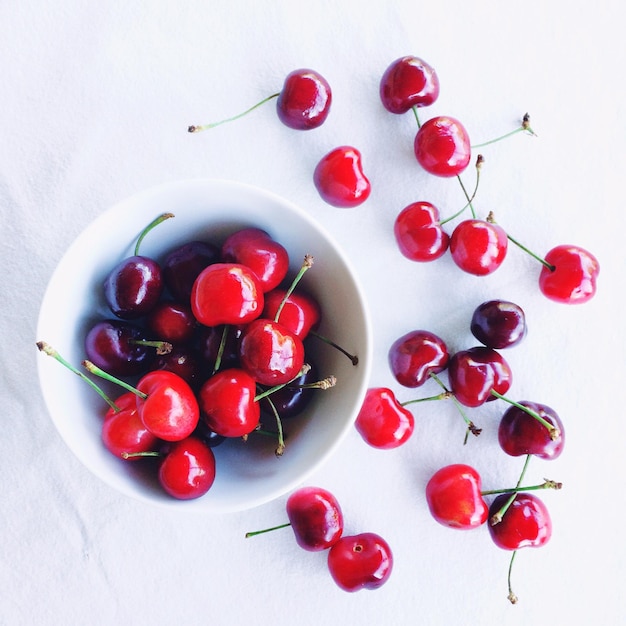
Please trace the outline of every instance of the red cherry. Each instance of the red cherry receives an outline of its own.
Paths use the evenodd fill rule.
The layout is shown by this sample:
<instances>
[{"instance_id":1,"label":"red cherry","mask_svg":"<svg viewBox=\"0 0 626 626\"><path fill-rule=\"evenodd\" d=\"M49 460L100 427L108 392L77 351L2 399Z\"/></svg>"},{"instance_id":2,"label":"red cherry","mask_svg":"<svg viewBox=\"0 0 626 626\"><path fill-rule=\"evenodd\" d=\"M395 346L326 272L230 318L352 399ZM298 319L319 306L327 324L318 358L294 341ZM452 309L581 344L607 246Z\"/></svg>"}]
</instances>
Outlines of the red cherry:
<instances>
[{"instance_id":1,"label":"red cherry","mask_svg":"<svg viewBox=\"0 0 626 626\"><path fill-rule=\"evenodd\" d=\"M498 547L507 550L515 550L526 547L540 547L546 544L552 536L552 523L547 507L536 495L526 492L518 492L510 506L506 510L501 520L497 523L488 525L491 538ZM510 499L511 493L504 493L495 498L489 509L489 516L493 517L506 503Z\"/></svg>"},{"instance_id":2,"label":"red cherry","mask_svg":"<svg viewBox=\"0 0 626 626\"><path fill-rule=\"evenodd\" d=\"M163 300L156 304L146 319L146 327L160 339L166 341L173 343L183 343L188 341L192 338L196 325L196 320L189 305L180 303L167 301Z\"/></svg>"},{"instance_id":3,"label":"red cherry","mask_svg":"<svg viewBox=\"0 0 626 626\"><path fill-rule=\"evenodd\" d=\"M210 489L214 482L216 473L216 467L214 454L210 447L193 435L182 440L169 445L159 467L158 477L161 485L166 492L173 497L184 500L197 498L205 494Z\"/></svg>"},{"instance_id":4,"label":"red cherry","mask_svg":"<svg viewBox=\"0 0 626 626\"><path fill-rule=\"evenodd\" d=\"M186 438L194 431L199 419L199 406L193 391L189 384L182 378L175 373L165 370L155 370L143 376L136 385L137 390L148 395L145 399L138 396L136 400L139 414L144 425L157 437L166 441L177 441Z\"/></svg>"},{"instance_id":5,"label":"red cherry","mask_svg":"<svg viewBox=\"0 0 626 626\"><path fill-rule=\"evenodd\" d=\"M396 448L405 443L410 437L414 429L414 415L400 404L391 389L383 387L368 389L362 405L355 422L355 427L365 442L373 447L381 449L391 449Z\"/></svg>"},{"instance_id":6,"label":"red cherry","mask_svg":"<svg viewBox=\"0 0 626 626\"><path fill-rule=\"evenodd\" d=\"M463 464L454 464L443 467L434 473L428 482L426 488L426 499L431 514L436 521L445 526L456 529L467 530L481 526L488 518L488 507L481 494L481 477L473 467Z\"/></svg>"},{"instance_id":7,"label":"red cherry","mask_svg":"<svg viewBox=\"0 0 626 626\"><path fill-rule=\"evenodd\" d=\"M300 69L290 72L286 77L281 91L277 99L277 113L281 122L291 128L298 130L307 130L316 128L322 125L328 116L332 101L332 91L326 79L318 73L309 69Z\"/></svg>"},{"instance_id":8,"label":"red cherry","mask_svg":"<svg viewBox=\"0 0 626 626\"><path fill-rule=\"evenodd\" d=\"M286 507L287 515L297 543L302 548L308 551L321 551L327 549L336 543L342 535L344 524L342 510L335 496L327 490L317 487L303 487L292 493L287 500Z\"/></svg>"},{"instance_id":9,"label":"red cherry","mask_svg":"<svg viewBox=\"0 0 626 626\"><path fill-rule=\"evenodd\" d=\"M394 376L401 385L412 388L418 387L424 384L431 374L436 374L442 371L448 366L449 354L445 342L435 334L424 330L415 330L407 333L395 340L388 352L389 365Z\"/></svg>"},{"instance_id":10,"label":"red cherry","mask_svg":"<svg viewBox=\"0 0 626 626\"><path fill-rule=\"evenodd\" d=\"M449 247L449 237L439 223L439 210L429 202L415 202L404 208L397 216L394 223L394 233L398 247L403 255L410 260L421 262L426 262L434 260L442 256Z\"/></svg>"},{"instance_id":11,"label":"red cherry","mask_svg":"<svg viewBox=\"0 0 626 626\"><path fill-rule=\"evenodd\" d=\"M458 224L453 231L450 240L450 253L457 266L468 273L481 276L494 272L502 263L505 259L508 247L508 239L504 230L498 225L479 219L468 219Z\"/></svg>"},{"instance_id":12,"label":"red cherry","mask_svg":"<svg viewBox=\"0 0 626 626\"><path fill-rule=\"evenodd\" d=\"M543 265L539 278L539 286L542 293L548 298L557 302L568 304L578 304L586 302L592 298L596 291L596 283L600 268L598 260L589 252L577 246L571 245L560 245L549 251L544 260L554 268L553 270Z\"/></svg>"},{"instance_id":13,"label":"red cherry","mask_svg":"<svg viewBox=\"0 0 626 626\"><path fill-rule=\"evenodd\" d=\"M490 348L480 346L457 352L450 359L448 365L448 374L451 390L458 401L462 404L469 407L476 407L495 398L492 390L503 396L510 387L512 380L511 368L501 354Z\"/></svg>"},{"instance_id":14,"label":"red cherry","mask_svg":"<svg viewBox=\"0 0 626 626\"><path fill-rule=\"evenodd\" d=\"M370 182L363 172L361 154L357 149L350 146L341 146L334 149L323 157L315 168L313 177L315 186L323 200L333 206L341 208L351 208L359 205L366 201L370 194L371 188Z\"/></svg>"},{"instance_id":15,"label":"red cherry","mask_svg":"<svg viewBox=\"0 0 626 626\"><path fill-rule=\"evenodd\" d=\"M209 378L201 387L198 394L199 403L205 423L214 433L226 437L243 437L249 434L259 425L260 411L259 403L255 401L256 391L256 381L246 372L237 368L229 368L218 372Z\"/></svg>"},{"instance_id":16,"label":"red cherry","mask_svg":"<svg viewBox=\"0 0 626 626\"><path fill-rule=\"evenodd\" d=\"M278 286L285 277L289 268L289 256L287 250L264 230L257 228L252 227L239 230L228 236L222 245L221 252L222 261L226 263L236 263L247 266L256 274L264 292L268 291Z\"/></svg>"},{"instance_id":17,"label":"red cherry","mask_svg":"<svg viewBox=\"0 0 626 626\"><path fill-rule=\"evenodd\" d=\"M514 346L520 343L526 335L527 331L525 314L522 308L515 303L503 300L490 300L480 304L473 312L470 324L470 329L475 338L488 347L496 349L502 349Z\"/></svg>"},{"instance_id":18,"label":"red cherry","mask_svg":"<svg viewBox=\"0 0 626 626\"><path fill-rule=\"evenodd\" d=\"M504 452L512 456L523 456L532 454L546 460L556 459L562 452L565 441L565 436L562 423L557 413L550 407L539 403L522 400L519 404L528 408L557 430L553 432L543 423L525 411L516 406L509 407L502 417L498 429L498 441Z\"/></svg>"},{"instance_id":19,"label":"red cherry","mask_svg":"<svg viewBox=\"0 0 626 626\"><path fill-rule=\"evenodd\" d=\"M417 161L427 172L436 176L447 177L457 176L465 170L471 160L471 146L469 136L463 125L457 119L447 116L438 116L426 121L419 129L414 140L414 150Z\"/></svg>"},{"instance_id":20,"label":"red cherry","mask_svg":"<svg viewBox=\"0 0 626 626\"><path fill-rule=\"evenodd\" d=\"M312 296L301 291L295 291L287 296L287 289L277 288L265 294L265 302L262 317L274 320L280 306L284 300L278 321L301 339L305 338L310 330L315 330L319 325L321 318L321 309L319 304Z\"/></svg>"},{"instance_id":21,"label":"red cherry","mask_svg":"<svg viewBox=\"0 0 626 626\"><path fill-rule=\"evenodd\" d=\"M364 589L372 590L381 587L390 577L393 565L393 555L388 543L378 534L368 532L350 536L343 536L331 547L328 553L328 568L335 583L342 589L349 592L354 592Z\"/></svg>"},{"instance_id":22,"label":"red cherry","mask_svg":"<svg viewBox=\"0 0 626 626\"><path fill-rule=\"evenodd\" d=\"M247 266L236 263L215 263L207 267L200 273L193 286L191 297L191 307L194 315L198 321L206 326L216 326L224 324L245 324L259 317L264 305L263 287L255 273Z\"/></svg>"},{"instance_id":23,"label":"red cherry","mask_svg":"<svg viewBox=\"0 0 626 626\"><path fill-rule=\"evenodd\" d=\"M426 62L416 56L404 56L396 60L387 68L382 77L379 90L383 106L390 112L396 114L403 114L415 106L419 107L430 106L439 96L439 79L434 69Z\"/></svg>"},{"instance_id":24,"label":"red cherry","mask_svg":"<svg viewBox=\"0 0 626 626\"><path fill-rule=\"evenodd\" d=\"M241 338L240 349L240 359L241 367L245 370L260 384L273 386L287 383L298 375L304 364L305 353L302 341L293 333L279 323L266 319L260 318L249 324L244 330Z\"/></svg>"}]
</instances>

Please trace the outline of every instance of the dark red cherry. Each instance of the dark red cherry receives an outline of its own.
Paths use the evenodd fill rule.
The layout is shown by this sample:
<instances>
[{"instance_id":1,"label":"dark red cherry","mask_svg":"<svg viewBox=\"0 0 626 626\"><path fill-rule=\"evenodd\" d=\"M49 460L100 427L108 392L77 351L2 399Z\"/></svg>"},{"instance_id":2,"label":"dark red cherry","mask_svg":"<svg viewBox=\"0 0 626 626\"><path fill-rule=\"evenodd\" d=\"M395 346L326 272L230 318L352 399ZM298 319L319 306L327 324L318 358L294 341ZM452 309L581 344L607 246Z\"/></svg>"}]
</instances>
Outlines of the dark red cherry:
<instances>
[{"instance_id":1,"label":"dark red cherry","mask_svg":"<svg viewBox=\"0 0 626 626\"><path fill-rule=\"evenodd\" d=\"M402 406L391 389L382 387L368 389L355 422L356 429L366 443L373 447L381 449L392 449L404 444L412 435L414 428L414 418L412 413Z\"/></svg>"},{"instance_id":2,"label":"dark red cherry","mask_svg":"<svg viewBox=\"0 0 626 626\"><path fill-rule=\"evenodd\" d=\"M211 242L194 240L176 247L165 256L162 263L162 274L165 285L175 299L180 302L188 302L190 298L193 284L201 271L207 266L220 260L220 248Z\"/></svg>"},{"instance_id":3,"label":"dark red cherry","mask_svg":"<svg viewBox=\"0 0 626 626\"><path fill-rule=\"evenodd\" d=\"M486 346L495 349L501 349L514 346L520 343L527 333L525 313L521 307L513 302L497 299L483 302L474 310L470 323L470 329L475 338Z\"/></svg>"},{"instance_id":4,"label":"dark red cherry","mask_svg":"<svg viewBox=\"0 0 626 626\"><path fill-rule=\"evenodd\" d=\"M363 170L361 153L355 148L350 146L340 146L327 153L319 162L315 168L313 177L315 186L322 199L330 205L341 208L353 208L365 202L371 193L371 185Z\"/></svg>"},{"instance_id":5,"label":"dark red cherry","mask_svg":"<svg viewBox=\"0 0 626 626\"><path fill-rule=\"evenodd\" d=\"M366 532L355 535L343 536L329 549L327 562L330 574L336 584L346 592L355 592L363 589L372 590L379 588L386 583L390 576L393 568L393 554L387 541L377 533Z\"/></svg>"},{"instance_id":6,"label":"dark red cherry","mask_svg":"<svg viewBox=\"0 0 626 626\"><path fill-rule=\"evenodd\" d=\"M512 373L509 365L499 352L487 347L482 346L456 352L451 356L448 365L448 376L451 390L457 400L462 404L469 407L476 407L495 398L492 391L502 395L506 394L512 382Z\"/></svg>"},{"instance_id":7,"label":"dark red cherry","mask_svg":"<svg viewBox=\"0 0 626 626\"><path fill-rule=\"evenodd\" d=\"M394 224L394 233L397 244L402 254L407 258L414 261L425 262L434 260L442 256L449 247L449 236L443 229L439 222L439 210L429 202L414 202L403 209L396 218Z\"/></svg>"},{"instance_id":8,"label":"dark red cherry","mask_svg":"<svg viewBox=\"0 0 626 626\"><path fill-rule=\"evenodd\" d=\"M428 481L426 488L426 499L431 514L436 521L447 527L463 530L467 530L479 527L486 522L488 515L488 507L481 493L481 477L474 468L466 464L458 463L443 467L435 472Z\"/></svg>"},{"instance_id":9,"label":"dark red cherry","mask_svg":"<svg viewBox=\"0 0 626 626\"><path fill-rule=\"evenodd\" d=\"M175 346L166 354L158 355L154 363L154 369L163 369L175 373L182 378L191 386L195 388L202 376L202 368L200 360L195 351L189 346Z\"/></svg>"},{"instance_id":10,"label":"dark red cherry","mask_svg":"<svg viewBox=\"0 0 626 626\"><path fill-rule=\"evenodd\" d=\"M231 325L219 325L221 326L201 327L196 331L194 342L200 362L200 367L209 374L215 369L219 358L219 369L226 369L237 366L239 362L240 339L243 327Z\"/></svg>"},{"instance_id":11,"label":"dark red cherry","mask_svg":"<svg viewBox=\"0 0 626 626\"><path fill-rule=\"evenodd\" d=\"M541 291L545 296L554 301L567 304L581 304L591 299L595 295L597 278L600 270L599 262L594 255L578 246L570 245L560 245L550 250L544 260L554 268L552 270L543 265L539 278L539 286Z\"/></svg>"},{"instance_id":12,"label":"dark red cherry","mask_svg":"<svg viewBox=\"0 0 626 626\"><path fill-rule=\"evenodd\" d=\"M408 55L397 59L389 65L382 76L379 89L382 104L390 112L396 114L402 114L414 107L421 107L428 106L435 102L438 97L440 88L438 76L435 71L428 63L417 57Z\"/></svg>"},{"instance_id":13,"label":"dark red cherry","mask_svg":"<svg viewBox=\"0 0 626 626\"><path fill-rule=\"evenodd\" d=\"M557 413L550 406L530 401L522 401L517 404L525 406L547 423L551 428L537 418L516 406L512 405L506 410L501 419L498 430L498 441L504 452L512 456L523 456L531 454L546 460L556 459L562 452L565 441L565 435L562 423Z\"/></svg>"},{"instance_id":14,"label":"dark red cherry","mask_svg":"<svg viewBox=\"0 0 626 626\"><path fill-rule=\"evenodd\" d=\"M468 273L480 276L490 274L500 267L506 256L508 245L508 239L504 230L498 225L479 219L468 219L458 224L453 231L450 240L449 248L453 260L459 268Z\"/></svg>"},{"instance_id":15,"label":"dark red cherry","mask_svg":"<svg viewBox=\"0 0 626 626\"><path fill-rule=\"evenodd\" d=\"M285 277L289 268L289 255L284 246L275 240L265 231L258 228L251 227L239 230L228 236L222 245L221 252L222 261L226 263L236 263L244 265L251 269L257 276L264 292L268 291L278 286Z\"/></svg>"},{"instance_id":16,"label":"dark red cherry","mask_svg":"<svg viewBox=\"0 0 626 626\"><path fill-rule=\"evenodd\" d=\"M290 495L286 503L286 512L297 543L303 549L309 551L322 551L329 548L337 542L342 535L344 526L343 514L340 506L334 495L328 491L319 487L307 486L297 490Z\"/></svg>"},{"instance_id":17,"label":"dark red cherry","mask_svg":"<svg viewBox=\"0 0 626 626\"><path fill-rule=\"evenodd\" d=\"M261 411L270 416L274 416L273 406L281 419L289 419L301 414L308 405L316 392L315 388L310 388L305 386L319 381L317 367L309 361L310 368L285 386L273 392L269 397L265 397L259 400Z\"/></svg>"},{"instance_id":18,"label":"dark red cherry","mask_svg":"<svg viewBox=\"0 0 626 626\"><path fill-rule=\"evenodd\" d=\"M190 340L193 336L197 323L190 306L187 304L163 300L157 303L145 320L146 327L151 331L152 335L166 341L176 344L184 343Z\"/></svg>"},{"instance_id":19,"label":"dark red cherry","mask_svg":"<svg viewBox=\"0 0 626 626\"><path fill-rule=\"evenodd\" d=\"M500 522L488 525L490 535L495 544L499 547L506 550L516 550L526 547L540 547L544 545L550 540L552 532L552 522L547 508L541 499L529 492L518 492L510 506L506 510ZM511 497L510 492L496 496L489 509L489 517L491 518L498 513Z\"/></svg>"},{"instance_id":20,"label":"dark red cherry","mask_svg":"<svg viewBox=\"0 0 626 626\"><path fill-rule=\"evenodd\" d=\"M438 116L426 121L419 129L414 140L414 150L417 161L427 172L436 176L447 177L457 176L463 172L469 164L471 157L471 146L469 136L465 128L457 119L447 116Z\"/></svg>"},{"instance_id":21,"label":"dark red cherry","mask_svg":"<svg viewBox=\"0 0 626 626\"><path fill-rule=\"evenodd\" d=\"M388 356L389 365L394 376L401 385L413 388L423 385L431 374L436 374L444 370L447 366L449 358L449 353L445 342L439 337L431 332L423 330L415 330L407 333L395 340L389 349Z\"/></svg>"},{"instance_id":22,"label":"dark red cherry","mask_svg":"<svg viewBox=\"0 0 626 626\"><path fill-rule=\"evenodd\" d=\"M269 319L274 319L280 307L282 306L278 320L281 324L302 339L306 337L310 330L315 330L319 325L321 318L321 307L313 296L299 290L287 295L287 289L279 287L265 294L265 302L262 317Z\"/></svg>"},{"instance_id":23,"label":"dark red cherry","mask_svg":"<svg viewBox=\"0 0 626 626\"><path fill-rule=\"evenodd\" d=\"M332 92L329 84L326 79L317 72L310 69L298 69L289 73L285 79L282 89L277 98L277 114L281 122L291 128L298 130L307 130L317 128L324 123L330 111L332 100Z\"/></svg>"}]
</instances>

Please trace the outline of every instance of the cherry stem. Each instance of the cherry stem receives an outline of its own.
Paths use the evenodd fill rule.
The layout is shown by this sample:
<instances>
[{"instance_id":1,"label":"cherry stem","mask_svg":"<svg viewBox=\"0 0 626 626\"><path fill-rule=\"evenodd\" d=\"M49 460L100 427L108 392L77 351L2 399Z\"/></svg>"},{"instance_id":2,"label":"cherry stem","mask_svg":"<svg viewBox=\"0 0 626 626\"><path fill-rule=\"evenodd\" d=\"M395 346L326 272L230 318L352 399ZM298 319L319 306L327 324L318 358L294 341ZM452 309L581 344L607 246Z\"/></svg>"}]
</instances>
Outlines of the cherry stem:
<instances>
[{"instance_id":1,"label":"cherry stem","mask_svg":"<svg viewBox=\"0 0 626 626\"><path fill-rule=\"evenodd\" d=\"M558 490L562 488L562 483L550 479L544 478L544 482L535 485L527 486L519 486L514 488L489 490L481 491L481 495L497 495L505 493L513 493L524 492L548 489L553 489Z\"/></svg>"},{"instance_id":2,"label":"cherry stem","mask_svg":"<svg viewBox=\"0 0 626 626\"><path fill-rule=\"evenodd\" d=\"M305 363L297 374L288 382L276 385L261 392L255 396L254 401L258 401L269 396L279 390L285 387L305 374L312 368L309 364Z\"/></svg>"},{"instance_id":3,"label":"cherry stem","mask_svg":"<svg viewBox=\"0 0 626 626\"><path fill-rule=\"evenodd\" d=\"M467 200L467 204L466 206L469 206L473 218L476 218L476 215L472 202L473 197L470 197L465 187L459 174L456 177L460 185ZM466 207L463 209L464 211Z\"/></svg>"},{"instance_id":4,"label":"cherry stem","mask_svg":"<svg viewBox=\"0 0 626 626\"><path fill-rule=\"evenodd\" d=\"M114 376L103 370L90 361L85 359L82 364L89 372L121 387L143 399L147 399L147 395L126 382Z\"/></svg>"},{"instance_id":5,"label":"cherry stem","mask_svg":"<svg viewBox=\"0 0 626 626\"><path fill-rule=\"evenodd\" d=\"M261 530L248 532L245 534L245 538L249 538L255 536L269 532L270 532L284 528L290 527L292 523L289 522Z\"/></svg>"},{"instance_id":6,"label":"cherry stem","mask_svg":"<svg viewBox=\"0 0 626 626\"><path fill-rule=\"evenodd\" d=\"M271 95L265 98L256 104L241 113L231 117L224 119L220 121L203 125L192 125L188 127L188 133L195 133L213 128L218 126L241 118L267 102L279 96L280 92Z\"/></svg>"},{"instance_id":7,"label":"cherry stem","mask_svg":"<svg viewBox=\"0 0 626 626\"><path fill-rule=\"evenodd\" d=\"M58 362L77 375L93 388L108 405L117 413L119 413L121 409L115 403L96 383L62 357L52 346L43 341L38 341L36 344L39 350L45 354L54 358Z\"/></svg>"},{"instance_id":8,"label":"cherry stem","mask_svg":"<svg viewBox=\"0 0 626 626\"><path fill-rule=\"evenodd\" d=\"M219 370L225 349L226 344L228 336L230 329L230 325L225 325L223 329L217 354L216 358L212 372L214 374Z\"/></svg>"},{"instance_id":9,"label":"cherry stem","mask_svg":"<svg viewBox=\"0 0 626 626\"><path fill-rule=\"evenodd\" d=\"M511 576L514 560L518 550L514 550L511 556L508 569L507 581L508 585L508 592L509 592L507 597L511 604L517 604L518 599L515 593L513 592L511 582Z\"/></svg>"},{"instance_id":10,"label":"cherry stem","mask_svg":"<svg viewBox=\"0 0 626 626\"><path fill-rule=\"evenodd\" d=\"M298 385L290 385L289 384L290 388L311 389L317 389L326 390L335 386L337 382L336 376L332 375L328 377L311 383L300 384Z\"/></svg>"},{"instance_id":11,"label":"cherry stem","mask_svg":"<svg viewBox=\"0 0 626 626\"><path fill-rule=\"evenodd\" d=\"M417 123L418 129L421 128L421 123L419 117L418 111L418 107L417 106L413 106L412 109L414 113L415 118Z\"/></svg>"},{"instance_id":12,"label":"cherry stem","mask_svg":"<svg viewBox=\"0 0 626 626\"><path fill-rule=\"evenodd\" d=\"M309 335L313 336L331 346L339 351L351 360L352 364L355 366L358 364L359 360L358 356L351 354L342 347L337 344L328 338L314 331L310 330Z\"/></svg>"},{"instance_id":13,"label":"cherry stem","mask_svg":"<svg viewBox=\"0 0 626 626\"><path fill-rule=\"evenodd\" d=\"M422 398L418 398L412 399L399 404L404 407L412 404L429 401L433 401L449 399L452 397L452 392L446 390L441 393L436 395Z\"/></svg>"},{"instance_id":14,"label":"cherry stem","mask_svg":"<svg viewBox=\"0 0 626 626\"><path fill-rule=\"evenodd\" d=\"M527 454L525 460L524 465L517 483L510 496L500 509L491 517L490 522L491 525L495 525L501 522L504 515L515 499L529 464L532 454Z\"/></svg>"},{"instance_id":15,"label":"cherry stem","mask_svg":"<svg viewBox=\"0 0 626 626\"><path fill-rule=\"evenodd\" d=\"M453 393L448 389L437 375L431 372L429 375L432 379L436 381L448 395L455 405L458 411L464 420L467 426L464 441L464 445L466 444L470 433L477 437L482 431L482 429L476 427L474 423L468 418L463 409L462 406L455 397Z\"/></svg>"},{"instance_id":16,"label":"cherry stem","mask_svg":"<svg viewBox=\"0 0 626 626\"><path fill-rule=\"evenodd\" d=\"M158 340L144 340L138 339L136 340L131 340L128 342L134 345L139 345L147 347L152 347L156 348L156 355L165 355L170 354L173 348L172 344L166 341Z\"/></svg>"},{"instance_id":17,"label":"cherry stem","mask_svg":"<svg viewBox=\"0 0 626 626\"><path fill-rule=\"evenodd\" d=\"M163 213L146 226L140 234L136 243L134 252L135 256L138 256L141 243L145 237L152 229L166 220L174 217L174 213Z\"/></svg>"},{"instance_id":18,"label":"cherry stem","mask_svg":"<svg viewBox=\"0 0 626 626\"><path fill-rule=\"evenodd\" d=\"M315 258L310 254L305 255L303 263L284 296L278 308L274 318L274 322L278 322L281 313L284 307L286 302L295 289L298 283L299 283L306 271L312 267Z\"/></svg>"},{"instance_id":19,"label":"cherry stem","mask_svg":"<svg viewBox=\"0 0 626 626\"><path fill-rule=\"evenodd\" d=\"M542 417L536 412L529 408L500 394L494 390L490 390L492 395L510 404L523 411L538 421L548 429L551 439L556 440L561 434L559 429Z\"/></svg>"},{"instance_id":20,"label":"cherry stem","mask_svg":"<svg viewBox=\"0 0 626 626\"><path fill-rule=\"evenodd\" d=\"M515 129L499 137L490 140L483 143L472 146L472 149L480 148L503 140L520 132L525 132L530 135L537 136L536 134L530 126L530 117L527 112L523 117L521 125Z\"/></svg>"},{"instance_id":21,"label":"cherry stem","mask_svg":"<svg viewBox=\"0 0 626 626\"><path fill-rule=\"evenodd\" d=\"M144 451L140 452L136 452L132 453L126 452L121 452L120 456L124 459L143 457L150 457L148 458L157 457L161 457L162 453L155 451Z\"/></svg>"},{"instance_id":22,"label":"cherry stem","mask_svg":"<svg viewBox=\"0 0 626 626\"><path fill-rule=\"evenodd\" d=\"M451 216L439 222L440 225L443 225L453 220L459 216L469 207L476 196L479 185L480 179L480 172L482 168L482 164L484 163L484 157L479 154L476 160L476 181L474 189L472 194L468 201L461 209Z\"/></svg>"},{"instance_id":23,"label":"cherry stem","mask_svg":"<svg viewBox=\"0 0 626 626\"><path fill-rule=\"evenodd\" d=\"M275 451L275 455L279 457L283 455L285 448L284 436L283 435L282 421L278 412L275 406L270 397L266 398L270 406L274 415L277 425L278 446Z\"/></svg>"}]
</instances>

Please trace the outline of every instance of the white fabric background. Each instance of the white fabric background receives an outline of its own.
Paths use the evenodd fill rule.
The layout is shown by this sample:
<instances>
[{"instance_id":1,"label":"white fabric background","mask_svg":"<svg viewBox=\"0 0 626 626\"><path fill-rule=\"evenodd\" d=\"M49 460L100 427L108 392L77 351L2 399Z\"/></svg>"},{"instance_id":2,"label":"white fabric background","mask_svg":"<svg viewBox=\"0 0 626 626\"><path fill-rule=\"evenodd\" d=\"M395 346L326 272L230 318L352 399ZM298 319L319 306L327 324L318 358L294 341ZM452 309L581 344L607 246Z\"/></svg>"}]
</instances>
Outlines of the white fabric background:
<instances>
[{"instance_id":1,"label":"white fabric background","mask_svg":"<svg viewBox=\"0 0 626 626\"><path fill-rule=\"evenodd\" d=\"M623 417L624 329L620 295L624 284L623 197L625 122L623 102L623 38L618 1L488 2L362 2L128 1L50 3L33 0L6 0L0 4L0 199L3 429L0 438L0 624L36 624L384 624L500 624L619 623L626 615L622 600L625 556L622 526L624 421ZM35 333L38 309L47 281L65 249L86 225L110 205L135 192L166 181L192 177L233 178L269 189L304 207L335 235L357 267L375 323L373 385L393 385L385 360L389 344L402 333L421 326L443 335L455 349L469 346L468 319L475 305L491 296L512 299L525 307L531 331L524 343L506 355L515 372L514 396L546 402L557 409L567 426L567 451L549 467L531 463L528 480L561 479L564 490L544 494L554 521L554 537L544 549L519 552L513 576L520 603L513 607L506 601L507 554L493 546L485 528L465 534L441 528L428 516L422 491L429 474L443 464L462 460L481 468L485 483L494 487L514 484L522 464L500 455L494 437L501 404L475 413L485 432L463 448L462 425L452 407L416 408L417 431L406 447L385 453L366 447L355 432L311 481L336 493L346 514L346 532L375 531L386 537L395 551L395 571L386 586L374 592L344 593L330 580L323 555L302 552L288 530L245 541L243 533L283 521L285 498L244 513L215 518L151 508L113 492L78 463L54 430L37 387ZM399 256L390 231L395 214L412 200L429 199L448 215L464 204L457 182L430 178L418 168L411 155L415 119L388 115L378 100L378 80L389 62L407 53L424 57L437 69L442 85L440 99L425 116L446 113L462 118L475 143L508 131L527 110L539 138L519 136L483 150L486 160L476 206L482 213L492 209L510 232L542 254L557 243L577 243L595 252L602 266L597 298L579 308L548 302L536 289L537 263L514 248L501 270L483 280L461 274L447 258L425 267L412 264ZM309 66L324 74L333 88L334 106L325 126L301 134L280 125L271 104L235 123L195 136L185 128L235 114L278 89L289 70ZM310 181L314 165L327 150L345 142L359 147L374 190L366 205L352 210L337 210L321 202ZM414 396L407 390L397 390L403 400Z\"/></svg>"}]
</instances>

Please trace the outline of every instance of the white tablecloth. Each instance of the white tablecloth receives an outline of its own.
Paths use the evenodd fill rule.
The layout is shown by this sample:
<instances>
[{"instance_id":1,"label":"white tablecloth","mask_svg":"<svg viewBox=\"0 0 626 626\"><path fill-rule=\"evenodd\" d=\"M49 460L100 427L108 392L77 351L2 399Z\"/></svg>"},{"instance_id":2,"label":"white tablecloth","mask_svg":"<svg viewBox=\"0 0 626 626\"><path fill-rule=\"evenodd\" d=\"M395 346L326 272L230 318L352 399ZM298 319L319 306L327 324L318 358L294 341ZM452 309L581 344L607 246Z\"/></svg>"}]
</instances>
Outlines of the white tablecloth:
<instances>
[{"instance_id":1,"label":"white tablecloth","mask_svg":"<svg viewBox=\"0 0 626 626\"><path fill-rule=\"evenodd\" d=\"M618 2L362 2L127 1L55 3L7 0L0 5L0 166L2 345L2 406L0 528L0 623L8 626L40 624L386 624L559 624L564 622L615 624L624 619L623 590L626 556L622 527L624 422L622 400L625 336L619 297L624 284L623 197L625 120L623 108L623 35ZM436 525L426 509L423 485L432 471L456 460L480 466L487 485L507 487L516 481L522 463L500 454L494 435L503 405L497 402L473 414L485 430L463 447L463 426L451 405L415 409L417 430L403 449L382 452L366 446L355 431L310 481L336 493L346 514L346 532L375 531L387 538L395 553L395 568L389 582L377 591L348 594L336 587L327 573L325 555L300 551L288 530L246 540L243 533L284 521L285 498L243 513L216 518L158 509L118 494L90 474L71 454L47 415L36 377L36 320L46 284L62 254L81 230L110 205L140 190L166 181L198 177L234 179L269 189L304 207L332 233L353 261L367 297L374 326L374 362L371 385L392 385L403 401L417 394L394 384L386 360L390 343L403 332L422 327L446 337L453 350L470 346L469 315L478 302L493 297L513 300L525 308L529 325L527 340L506 355L514 370L513 396L553 405L567 426L565 453L551 464L531 463L528 480L562 480L563 490L544 493L554 524L553 538L544 548L519 552L513 574L519 604L506 601L507 554L493 545L485 528L463 534ZM377 95L380 76L392 59L408 54L420 55L436 68L441 82L441 97L424 116L447 113L463 120L475 143L512 130L527 111L538 137L518 135L484 149L485 162L475 208L483 215L493 209L499 222L540 254L560 243L577 243L596 253L602 266L597 297L583 306L569 307L549 302L537 290L538 264L515 247L499 272L483 279L462 274L448 258L419 266L400 257L391 234L394 217L409 202L426 198L448 215L465 203L457 181L431 178L418 167L411 153L415 119L386 113ZM198 135L187 134L187 126L231 116L281 88L285 74L298 67L314 67L330 81L335 101L325 126L302 134L282 126L270 104L238 121ZM312 187L312 170L322 154L342 143L359 147L374 190L360 208L344 210L325 205Z\"/></svg>"}]
</instances>

